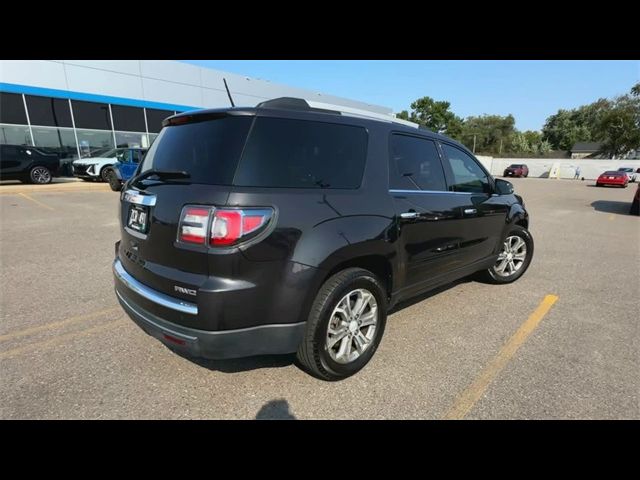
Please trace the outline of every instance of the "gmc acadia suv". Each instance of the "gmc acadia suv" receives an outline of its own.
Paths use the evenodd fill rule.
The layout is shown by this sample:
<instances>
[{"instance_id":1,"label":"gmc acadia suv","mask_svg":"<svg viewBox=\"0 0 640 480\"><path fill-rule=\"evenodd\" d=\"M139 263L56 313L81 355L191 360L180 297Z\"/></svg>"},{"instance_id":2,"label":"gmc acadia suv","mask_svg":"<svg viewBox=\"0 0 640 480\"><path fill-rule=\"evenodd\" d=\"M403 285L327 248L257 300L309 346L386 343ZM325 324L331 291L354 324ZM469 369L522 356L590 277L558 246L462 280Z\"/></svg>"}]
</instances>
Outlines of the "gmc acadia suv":
<instances>
[{"instance_id":1,"label":"gmc acadia suv","mask_svg":"<svg viewBox=\"0 0 640 480\"><path fill-rule=\"evenodd\" d=\"M121 239L115 246L114 274L116 295L124 309L144 331L186 355L216 359L297 352L298 363L310 373L325 380L340 380L362 369L376 352L385 328L387 311L399 302L478 271L490 282L502 284L519 279L530 263L534 247L522 198L514 194L510 182L493 178L464 146L450 139L390 117L386 120L321 108L300 99L283 98L264 102L253 108L232 108L189 112L169 117L135 174L124 186L121 195Z\"/></svg>"}]
</instances>

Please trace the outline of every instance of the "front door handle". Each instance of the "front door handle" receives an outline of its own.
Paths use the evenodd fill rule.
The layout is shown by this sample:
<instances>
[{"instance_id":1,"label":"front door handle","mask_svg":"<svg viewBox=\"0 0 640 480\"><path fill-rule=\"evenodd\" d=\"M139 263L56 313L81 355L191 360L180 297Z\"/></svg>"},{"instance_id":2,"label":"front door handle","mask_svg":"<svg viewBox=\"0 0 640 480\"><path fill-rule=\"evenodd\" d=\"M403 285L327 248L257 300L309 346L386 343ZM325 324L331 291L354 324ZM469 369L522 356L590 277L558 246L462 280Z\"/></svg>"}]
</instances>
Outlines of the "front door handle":
<instances>
[{"instance_id":1,"label":"front door handle","mask_svg":"<svg viewBox=\"0 0 640 480\"><path fill-rule=\"evenodd\" d=\"M477 213L477 209L473 208L466 208L468 209L464 209L464 214L468 215L472 215Z\"/></svg>"},{"instance_id":2,"label":"front door handle","mask_svg":"<svg viewBox=\"0 0 640 480\"><path fill-rule=\"evenodd\" d=\"M404 219L414 219L418 218L419 215L418 212L412 211L408 211L410 212L404 212L400 214L400 217Z\"/></svg>"}]
</instances>

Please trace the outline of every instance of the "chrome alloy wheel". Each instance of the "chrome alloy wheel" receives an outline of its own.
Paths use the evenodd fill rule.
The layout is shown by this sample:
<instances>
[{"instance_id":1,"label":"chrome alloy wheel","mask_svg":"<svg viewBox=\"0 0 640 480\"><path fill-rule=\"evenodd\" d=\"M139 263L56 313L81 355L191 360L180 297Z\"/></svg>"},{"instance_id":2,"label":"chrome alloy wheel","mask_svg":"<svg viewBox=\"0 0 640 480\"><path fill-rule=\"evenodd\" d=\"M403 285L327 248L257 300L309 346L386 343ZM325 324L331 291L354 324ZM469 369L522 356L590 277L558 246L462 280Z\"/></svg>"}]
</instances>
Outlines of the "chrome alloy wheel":
<instances>
[{"instance_id":1,"label":"chrome alloy wheel","mask_svg":"<svg viewBox=\"0 0 640 480\"><path fill-rule=\"evenodd\" d=\"M345 364L355 361L372 343L375 335L379 315L377 302L373 294L365 289L356 289L344 296L334 309L330 317L325 346L331 358L338 363Z\"/></svg>"},{"instance_id":2,"label":"chrome alloy wheel","mask_svg":"<svg viewBox=\"0 0 640 480\"><path fill-rule=\"evenodd\" d=\"M34 183L40 184L44 184L49 183L51 179L51 175L50 171L46 168L42 167L37 167L31 171L31 178Z\"/></svg>"},{"instance_id":3,"label":"chrome alloy wheel","mask_svg":"<svg viewBox=\"0 0 640 480\"><path fill-rule=\"evenodd\" d=\"M523 265L526 259L527 251L527 247L525 241L519 236L514 235L507 238L503 245L503 249L499 255L494 268L496 274L502 277L507 277L516 273Z\"/></svg>"}]
</instances>

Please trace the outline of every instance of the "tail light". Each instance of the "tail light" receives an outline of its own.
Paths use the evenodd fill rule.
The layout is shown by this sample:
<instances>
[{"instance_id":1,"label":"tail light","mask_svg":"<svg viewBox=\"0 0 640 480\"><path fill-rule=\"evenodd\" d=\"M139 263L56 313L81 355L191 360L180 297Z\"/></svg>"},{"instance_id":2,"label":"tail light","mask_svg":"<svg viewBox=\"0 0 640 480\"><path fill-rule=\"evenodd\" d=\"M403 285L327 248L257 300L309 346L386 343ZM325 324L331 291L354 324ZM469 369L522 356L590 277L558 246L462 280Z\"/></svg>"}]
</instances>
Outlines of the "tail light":
<instances>
[{"instance_id":1,"label":"tail light","mask_svg":"<svg viewBox=\"0 0 640 480\"><path fill-rule=\"evenodd\" d=\"M188 206L183 209L180 222L178 238L180 242L192 244L218 246L232 246L254 237L264 230L273 216L274 210L267 208L250 208L238 209Z\"/></svg>"}]
</instances>

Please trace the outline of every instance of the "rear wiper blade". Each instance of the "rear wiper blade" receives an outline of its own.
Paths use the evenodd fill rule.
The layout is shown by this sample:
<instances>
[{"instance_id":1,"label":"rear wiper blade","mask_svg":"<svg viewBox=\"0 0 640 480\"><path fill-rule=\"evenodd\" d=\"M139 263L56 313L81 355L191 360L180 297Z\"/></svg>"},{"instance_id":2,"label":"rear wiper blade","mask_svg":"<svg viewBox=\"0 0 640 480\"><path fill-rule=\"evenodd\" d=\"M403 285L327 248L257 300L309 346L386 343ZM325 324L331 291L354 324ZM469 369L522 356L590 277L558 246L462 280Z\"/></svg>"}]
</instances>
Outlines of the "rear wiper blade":
<instances>
[{"instance_id":1,"label":"rear wiper blade","mask_svg":"<svg viewBox=\"0 0 640 480\"><path fill-rule=\"evenodd\" d=\"M146 171L131 179L131 185L135 185L143 180L152 176L156 176L160 179L169 179L190 178L190 174L185 171L179 171L157 170L152 169Z\"/></svg>"}]
</instances>

